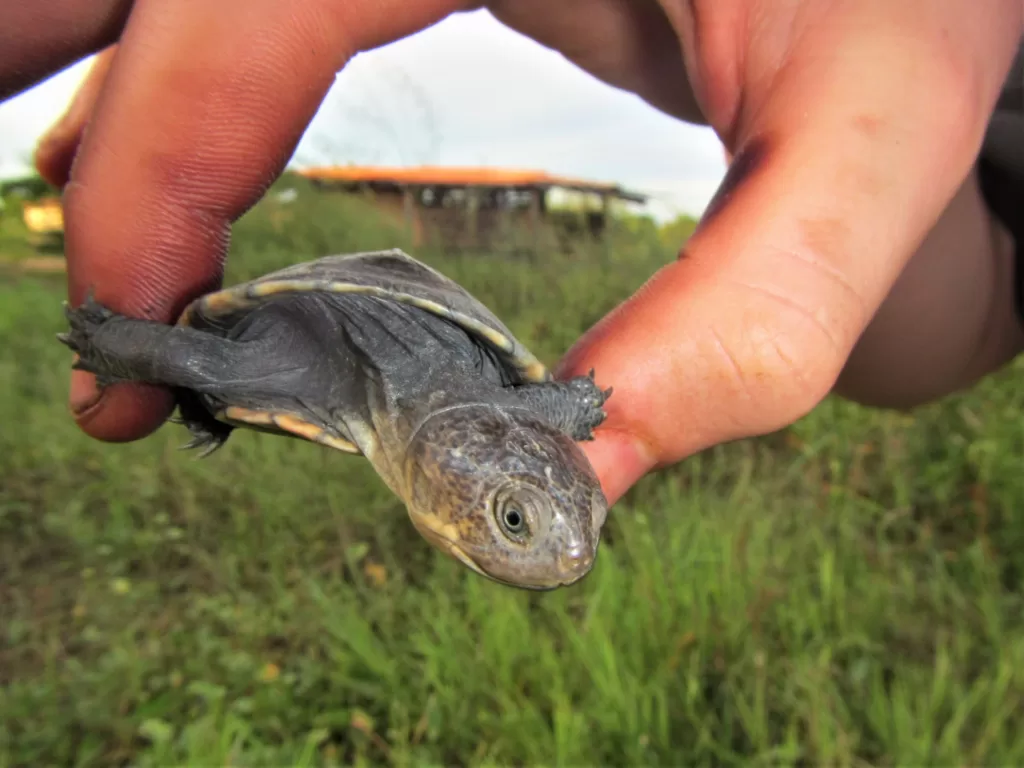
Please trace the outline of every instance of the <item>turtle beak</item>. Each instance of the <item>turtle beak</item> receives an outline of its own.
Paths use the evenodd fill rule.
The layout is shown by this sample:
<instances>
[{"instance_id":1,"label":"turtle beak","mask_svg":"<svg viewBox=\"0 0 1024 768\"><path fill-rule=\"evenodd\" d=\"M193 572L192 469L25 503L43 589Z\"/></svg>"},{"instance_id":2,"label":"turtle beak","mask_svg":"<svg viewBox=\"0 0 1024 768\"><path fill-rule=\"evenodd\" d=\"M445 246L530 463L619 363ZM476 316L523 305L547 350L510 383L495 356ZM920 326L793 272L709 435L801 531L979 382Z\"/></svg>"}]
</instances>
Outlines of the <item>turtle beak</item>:
<instances>
[{"instance_id":1,"label":"turtle beak","mask_svg":"<svg viewBox=\"0 0 1024 768\"><path fill-rule=\"evenodd\" d=\"M594 560L593 555L588 548L581 541L566 548L561 554L558 561L558 567L562 585L572 584L590 570Z\"/></svg>"},{"instance_id":2,"label":"turtle beak","mask_svg":"<svg viewBox=\"0 0 1024 768\"><path fill-rule=\"evenodd\" d=\"M559 586L568 586L577 582L590 572L595 559L593 548L587 545L581 537L568 543L559 553L555 564Z\"/></svg>"},{"instance_id":3,"label":"turtle beak","mask_svg":"<svg viewBox=\"0 0 1024 768\"><path fill-rule=\"evenodd\" d=\"M531 584L506 580L485 571L454 542L447 540L435 540L438 548L477 574L504 586L536 592L548 591L573 584L581 579L589 570L593 557L588 554L585 547L574 548L567 551L563 556L560 563L558 580L551 583Z\"/></svg>"}]
</instances>

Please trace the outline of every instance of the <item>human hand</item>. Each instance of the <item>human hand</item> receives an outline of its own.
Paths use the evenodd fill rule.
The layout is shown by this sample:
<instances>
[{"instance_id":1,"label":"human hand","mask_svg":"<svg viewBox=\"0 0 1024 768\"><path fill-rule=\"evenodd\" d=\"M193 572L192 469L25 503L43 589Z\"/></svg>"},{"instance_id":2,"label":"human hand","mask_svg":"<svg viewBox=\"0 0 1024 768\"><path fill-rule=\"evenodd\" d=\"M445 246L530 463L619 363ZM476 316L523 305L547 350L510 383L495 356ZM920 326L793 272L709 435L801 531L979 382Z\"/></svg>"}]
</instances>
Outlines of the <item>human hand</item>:
<instances>
[{"instance_id":1,"label":"human hand","mask_svg":"<svg viewBox=\"0 0 1024 768\"><path fill-rule=\"evenodd\" d=\"M0 98L15 93L88 53L108 47L67 112L37 147L36 165L46 178L64 189L65 236L70 302L77 306L92 285L98 301L123 314L171 323L191 300L220 284L230 224L254 203L280 173L342 66L356 53L421 30L464 5L457 0L291 0L179 0L37 0L31 3L5 3L0 39ZM69 403L80 427L93 437L113 441L140 439L160 426L173 409L171 393L158 387L120 383L98 394L91 374L73 371Z\"/></svg>"},{"instance_id":2,"label":"human hand","mask_svg":"<svg viewBox=\"0 0 1024 768\"><path fill-rule=\"evenodd\" d=\"M646 472L718 442L770 431L799 418L828 392L859 334L969 168L1022 28L1020 2L995 0L982 18L968 0L875 2L708 2L609 0L510 0L491 4L494 15L616 86L633 90L656 106L685 119L706 118L736 157L722 190L683 255L584 337L562 362L565 376L596 367L601 384L615 384L609 419L586 449L612 502ZM218 282L227 228L279 172L337 71L353 53L411 33L463 6L442 0L402 3L400 15L386 3L273 2L160 4L139 0L132 8L106 87L86 87L80 104L40 149L38 163L58 176L77 143L86 115L94 116L77 155L66 197L70 298L75 303L92 283L100 300L125 313L170 321L188 300ZM170 396L154 389L120 385L76 416L85 431L103 439L135 439L155 429L170 411ZM71 400L81 406L93 393L88 379L76 373ZM126 14L127 4L107 0L108 15ZM32 21L32 13L17 9L13 29Z\"/></svg>"},{"instance_id":3,"label":"human hand","mask_svg":"<svg viewBox=\"0 0 1024 768\"><path fill-rule=\"evenodd\" d=\"M649 470L674 463L713 444L774 431L802 417L830 392L857 341L919 245L957 191L975 161L987 122L1024 29L1024 6L1013 0L988 4L984 15L968 0L886 2L660 0L682 43L689 81L705 116L735 156L723 185L677 262L661 270L634 296L587 333L564 358L559 374L568 376L596 368L599 384L615 383L607 421L597 440L585 447L612 503ZM508 4L525 15L522 1Z\"/></svg>"}]
</instances>

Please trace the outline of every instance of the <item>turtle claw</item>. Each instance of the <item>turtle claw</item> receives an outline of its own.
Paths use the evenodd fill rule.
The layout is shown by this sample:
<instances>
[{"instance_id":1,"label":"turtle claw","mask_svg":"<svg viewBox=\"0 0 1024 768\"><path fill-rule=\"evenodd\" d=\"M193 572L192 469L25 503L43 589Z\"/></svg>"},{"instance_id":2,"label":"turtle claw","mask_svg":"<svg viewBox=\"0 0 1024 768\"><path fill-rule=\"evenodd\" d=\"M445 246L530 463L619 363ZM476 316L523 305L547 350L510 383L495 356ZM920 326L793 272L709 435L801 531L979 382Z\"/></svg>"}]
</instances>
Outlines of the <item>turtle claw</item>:
<instances>
[{"instance_id":1,"label":"turtle claw","mask_svg":"<svg viewBox=\"0 0 1024 768\"><path fill-rule=\"evenodd\" d=\"M209 456L213 453L221 448L223 444L222 442L214 442L198 453L196 457L198 459L203 459Z\"/></svg>"},{"instance_id":2,"label":"turtle claw","mask_svg":"<svg viewBox=\"0 0 1024 768\"><path fill-rule=\"evenodd\" d=\"M194 396L186 393L179 402L177 413L169 417L168 421L185 426L191 435L191 440L178 449L187 450L200 449L194 458L201 459L207 457L225 444L233 428L216 420L201 406Z\"/></svg>"},{"instance_id":3,"label":"turtle claw","mask_svg":"<svg viewBox=\"0 0 1024 768\"><path fill-rule=\"evenodd\" d=\"M71 365L71 369L92 373L96 378L97 386L101 389L122 380L109 373L109 362L96 346L95 339L96 334L106 322L115 317L114 313L97 302L91 289L80 307L73 309L66 300L62 304L64 313L70 327L69 331L55 335L57 340L78 355Z\"/></svg>"},{"instance_id":4,"label":"turtle claw","mask_svg":"<svg viewBox=\"0 0 1024 768\"><path fill-rule=\"evenodd\" d=\"M197 449L202 449L194 456L198 459L205 458L213 453L223 446L226 441L221 436L206 432L195 432L192 439L187 443L178 448L183 451Z\"/></svg>"},{"instance_id":5,"label":"turtle claw","mask_svg":"<svg viewBox=\"0 0 1024 768\"><path fill-rule=\"evenodd\" d=\"M592 431L606 420L607 415L603 409L603 405L611 395L612 389L602 390L596 385L594 368L585 376L577 376L568 382L576 401L577 417L573 431L573 439L580 441L591 441L595 439Z\"/></svg>"}]
</instances>

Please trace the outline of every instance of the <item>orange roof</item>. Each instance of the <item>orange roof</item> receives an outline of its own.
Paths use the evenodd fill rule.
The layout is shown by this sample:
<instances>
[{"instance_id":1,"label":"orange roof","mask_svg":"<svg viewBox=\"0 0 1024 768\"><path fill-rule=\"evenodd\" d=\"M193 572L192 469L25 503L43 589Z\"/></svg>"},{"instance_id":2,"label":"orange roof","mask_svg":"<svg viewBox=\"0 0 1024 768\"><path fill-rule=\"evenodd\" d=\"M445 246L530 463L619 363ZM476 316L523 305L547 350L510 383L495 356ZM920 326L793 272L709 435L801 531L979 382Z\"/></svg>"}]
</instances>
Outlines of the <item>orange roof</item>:
<instances>
[{"instance_id":1,"label":"orange roof","mask_svg":"<svg viewBox=\"0 0 1024 768\"><path fill-rule=\"evenodd\" d=\"M543 171L486 167L458 167L436 166L401 167L366 166L331 166L297 169L299 174L312 179L327 181L360 182L387 182L396 184L419 185L439 184L457 186L546 187L557 187L585 191L603 191L642 201L642 196L627 192L615 184L589 181L549 174Z\"/></svg>"}]
</instances>

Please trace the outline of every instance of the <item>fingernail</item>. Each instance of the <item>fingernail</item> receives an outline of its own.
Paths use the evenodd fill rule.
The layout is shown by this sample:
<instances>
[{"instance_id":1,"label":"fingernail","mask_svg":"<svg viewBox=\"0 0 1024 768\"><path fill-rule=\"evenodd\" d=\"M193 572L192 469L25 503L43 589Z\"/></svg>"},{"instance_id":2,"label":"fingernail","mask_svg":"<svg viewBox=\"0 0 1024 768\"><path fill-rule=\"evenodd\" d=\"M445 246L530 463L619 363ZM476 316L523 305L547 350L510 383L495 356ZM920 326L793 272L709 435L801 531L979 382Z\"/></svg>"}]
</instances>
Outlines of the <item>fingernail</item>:
<instances>
[{"instance_id":1,"label":"fingernail","mask_svg":"<svg viewBox=\"0 0 1024 768\"><path fill-rule=\"evenodd\" d=\"M96 406L100 401L102 394L97 387L93 375L82 371L72 371L69 396L69 406L74 415L79 416Z\"/></svg>"}]
</instances>

